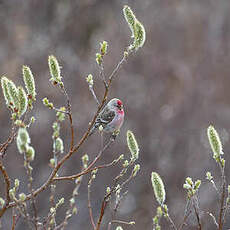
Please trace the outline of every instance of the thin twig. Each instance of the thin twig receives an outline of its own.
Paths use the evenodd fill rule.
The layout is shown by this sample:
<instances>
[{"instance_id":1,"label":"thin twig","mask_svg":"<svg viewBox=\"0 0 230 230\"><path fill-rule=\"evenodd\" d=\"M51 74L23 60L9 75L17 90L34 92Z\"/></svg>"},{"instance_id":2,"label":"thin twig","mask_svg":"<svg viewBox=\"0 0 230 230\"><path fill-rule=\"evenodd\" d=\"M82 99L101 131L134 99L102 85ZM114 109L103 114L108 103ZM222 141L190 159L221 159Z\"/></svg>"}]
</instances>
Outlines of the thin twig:
<instances>
[{"instance_id":1,"label":"thin twig","mask_svg":"<svg viewBox=\"0 0 230 230\"><path fill-rule=\"evenodd\" d=\"M221 176L222 180L222 191L220 205L220 210L218 223L219 227L219 230L222 230L223 228L223 221L224 205L225 198L226 182L224 172L224 167L223 167L220 165L222 177Z\"/></svg>"},{"instance_id":2,"label":"thin twig","mask_svg":"<svg viewBox=\"0 0 230 230\"><path fill-rule=\"evenodd\" d=\"M25 153L24 155L24 158L25 162L24 166L25 166L28 177L29 182L28 184L28 188L31 195L31 202L34 214L34 225L36 230L38 229L38 220L36 204L36 200L35 198L33 189L32 184L33 180L32 173L32 166L31 168L30 163L26 157Z\"/></svg>"},{"instance_id":3,"label":"thin twig","mask_svg":"<svg viewBox=\"0 0 230 230\"><path fill-rule=\"evenodd\" d=\"M13 141L15 138L17 134L17 131L15 131L15 128L13 124L10 135L6 141L2 144L0 146L0 156L3 157L4 157L5 154L8 147Z\"/></svg>"},{"instance_id":4,"label":"thin twig","mask_svg":"<svg viewBox=\"0 0 230 230\"><path fill-rule=\"evenodd\" d=\"M195 213L197 219L198 225L198 229L201 230L202 230L201 222L200 219L199 212L198 208L199 208L197 203L195 199L195 195L193 198L192 196L192 202Z\"/></svg>"},{"instance_id":5,"label":"thin twig","mask_svg":"<svg viewBox=\"0 0 230 230\"><path fill-rule=\"evenodd\" d=\"M104 65L103 60L101 64L99 67L100 67L100 71L99 75L104 84L105 88L108 86L106 80L104 68Z\"/></svg>"},{"instance_id":6,"label":"thin twig","mask_svg":"<svg viewBox=\"0 0 230 230\"><path fill-rule=\"evenodd\" d=\"M189 216L191 213L191 209L190 208L191 204L191 200L187 200L184 212L184 216L183 221L179 227L179 230L182 230L184 225L186 224L186 221Z\"/></svg>"},{"instance_id":7,"label":"thin twig","mask_svg":"<svg viewBox=\"0 0 230 230\"><path fill-rule=\"evenodd\" d=\"M206 212L212 219L218 230L219 226L214 215L211 213L210 212Z\"/></svg>"},{"instance_id":8,"label":"thin twig","mask_svg":"<svg viewBox=\"0 0 230 230\"><path fill-rule=\"evenodd\" d=\"M5 187L6 199L6 203L2 210L0 210L0 212L6 208L10 201L10 197L9 193L10 187L10 179L6 170L4 166L3 165L2 161L0 159L0 171L2 172L5 182Z\"/></svg>"},{"instance_id":9,"label":"thin twig","mask_svg":"<svg viewBox=\"0 0 230 230\"><path fill-rule=\"evenodd\" d=\"M224 208L223 219L223 225L225 223L226 219L226 215L229 208L230 207L228 203L227 205L227 201L226 204Z\"/></svg>"},{"instance_id":10,"label":"thin twig","mask_svg":"<svg viewBox=\"0 0 230 230\"><path fill-rule=\"evenodd\" d=\"M110 222L108 226L108 229L106 230L110 230L113 223L114 224L118 224L131 225L135 223L134 221L126 222L128 221L117 220L114 220L110 221Z\"/></svg>"},{"instance_id":11,"label":"thin twig","mask_svg":"<svg viewBox=\"0 0 230 230\"><path fill-rule=\"evenodd\" d=\"M106 196L103 200L101 207L100 216L99 216L96 228L96 230L99 230L100 228L100 224L101 226L102 219L104 215L105 210L108 203L108 199L107 201Z\"/></svg>"},{"instance_id":12,"label":"thin twig","mask_svg":"<svg viewBox=\"0 0 230 230\"><path fill-rule=\"evenodd\" d=\"M63 90L65 97L66 95L67 101L68 115L70 123L71 133L71 138L70 151L72 151L74 147L74 130L73 126L72 113L71 105L69 96L64 86L63 86L62 90Z\"/></svg>"},{"instance_id":13,"label":"thin twig","mask_svg":"<svg viewBox=\"0 0 230 230\"><path fill-rule=\"evenodd\" d=\"M12 211L12 225L11 230L15 230L16 220L16 216L17 216L15 212L15 208L13 208Z\"/></svg>"},{"instance_id":14,"label":"thin twig","mask_svg":"<svg viewBox=\"0 0 230 230\"><path fill-rule=\"evenodd\" d=\"M90 219L92 225L94 230L96 229L95 223L94 221L92 208L91 201L91 189L92 177L91 177L89 182L88 185L88 207Z\"/></svg>"},{"instance_id":15,"label":"thin twig","mask_svg":"<svg viewBox=\"0 0 230 230\"><path fill-rule=\"evenodd\" d=\"M33 229L33 227L32 227L34 224L32 219L29 214L27 210L26 203L24 202L20 202L15 198L16 207L20 214L26 221L28 225L29 229Z\"/></svg>"},{"instance_id":16,"label":"thin twig","mask_svg":"<svg viewBox=\"0 0 230 230\"><path fill-rule=\"evenodd\" d=\"M96 95L92 85L89 85L89 89L95 100L98 106L100 105L100 103Z\"/></svg>"},{"instance_id":17,"label":"thin twig","mask_svg":"<svg viewBox=\"0 0 230 230\"><path fill-rule=\"evenodd\" d=\"M175 224L171 218L169 214L168 213L167 217L166 217L172 226L174 230L177 230L177 228Z\"/></svg>"},{"instance_id":18,"label":"thin twig","mask_svg":"<svg viewBox=\"0 0 230 230\"><path fill-rule=\"evenodd\" d=\"M88 167L84 170L77 174L72 175L70 176L56 177L52 180L56 181L71 180L71 181L78 178L95 170L108 168L112 166L117 164L120 161L116 160L114 161L113 161L107 164L101 165L88 169Z\"/></svg>"},{"instance_id":19,"label":"thin twig","mask_svg":"<svg viewBox=\"0 0 230 230\"><path fill-rule=\"evenodd\" d=\"M52 108L52 109L58 112L63 113L67 115L70 113L67 111L63 111L55 107Z\"/></svg>"}]
</instances>

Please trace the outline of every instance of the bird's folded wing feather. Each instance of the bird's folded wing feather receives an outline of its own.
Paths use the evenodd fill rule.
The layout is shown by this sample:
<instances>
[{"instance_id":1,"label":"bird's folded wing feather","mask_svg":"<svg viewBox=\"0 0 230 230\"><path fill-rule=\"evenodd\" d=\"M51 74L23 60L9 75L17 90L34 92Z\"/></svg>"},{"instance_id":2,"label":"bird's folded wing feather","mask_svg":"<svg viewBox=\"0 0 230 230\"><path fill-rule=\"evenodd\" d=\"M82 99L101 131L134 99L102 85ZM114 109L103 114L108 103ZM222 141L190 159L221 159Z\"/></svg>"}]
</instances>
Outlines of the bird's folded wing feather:
<instances>
[{"instance_id":1,"label":"bird's folded wing feather","mask_svg":"<svg viewBox=\"0 0 230 230\"><path fill-rule=\"evenodd\" d=\"M100 123L107 124L111 122L115 116L115 112L107 109L105 107L105 111L104 109L98 118L100 122Z\"/></svg>"}]
</instances>

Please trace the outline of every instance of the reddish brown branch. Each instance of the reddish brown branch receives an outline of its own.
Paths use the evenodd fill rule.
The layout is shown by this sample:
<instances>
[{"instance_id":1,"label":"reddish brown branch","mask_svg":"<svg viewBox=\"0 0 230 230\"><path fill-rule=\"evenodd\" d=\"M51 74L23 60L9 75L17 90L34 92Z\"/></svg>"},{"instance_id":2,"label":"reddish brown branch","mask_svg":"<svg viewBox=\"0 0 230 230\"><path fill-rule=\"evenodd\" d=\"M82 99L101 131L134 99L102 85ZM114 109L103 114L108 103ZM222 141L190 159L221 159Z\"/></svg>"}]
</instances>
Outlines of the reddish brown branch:
<instances>
[{"instance_id":1,"label":"reddish brown branch","mask_svg":"<svg viewBox=\"0 0 230 230\"><path fill-rule=\"evenodd\" d=\"M225 198L226 182L224 173L224 169L222 168L221 167L222 171L222 192L221 197L220 210L218 223L219 225L219 230L222 230L223 228L223 221L224 205Z\"/></svg>"},{"instance_id":2,"label":"reddish brown branch","mask_svg":"<svg viewBox=\"0 0 230 230\"><path fill-rule=\"evenodd\" d=\"M91 182L88 182L91 184L88 184L88 207L90 219L92 225L94 230L96 229L96 226L94 221L92 208L91 201L91 186L92 178L91 179L90 178Z\"/></svg>"},{"instance_id":3,"label":"reddish brown branch","mask_svg":"<svg viewBox=\"0 0 230 230\"><path fill-rule=\"evenodd\" d=\"M193 196L192 200L193 199L192 201L195 214L197 219L198 225L198 229L201 230L202 230L201 219L200 221L199 211L197 207L196 201L195 200Z\"/></svg>"},{"instance_id":4,"label":"reddish brown branch","mask_svg":"<svg viewBox=\"0 0 230 230\"><path fill-rule=\"evenodd\" d=\"M107 198L104 198L103 202L102 202L100 214L97 224L96 229L97 230L101 229L100 228L101 223L103 218L106 207L108 203L108 202Z\"/></svg>"},{"instance_id":5,"label":"reddish brown branch","mask_svg":"<svg viewBox=\"0 0 230 230\"><path fill-rule=\"evenodd\" d=\"M10 200L9 189L10 191L10 179L6 170L2 163L2 161L0 161L0 171L2 172L5 182L6 186L5 188L6 198L6 202L5 206L7 206L9 204ZM1 214L2 209L0 212Z\"/></svg>"},{"instance_id":6,"label":"reddish brown branch","mask_svg":"<svg viewBox=\"0 0 230 230\"><path fill-rule=\"evenodd\" d=\"M17 133L14 129L13 127L10 135L6 141L2 144L1 143L0 150L0 156L4 157L5 154L8 147L13 141L17 134Z\"/></svg>"},{"instance_id":7,"label":"reddish brown branch","mask_svg":"<svg viewBox=\"0 0 230 230\"><path fill-rule=\"evenodd\" d=\"M69 176L57 177L53 178L54 181L71 180L71 181L78 178L95 170L100 169L111 167L112 165L118 162L118 161L114 163L114 162L109 163L107 164L101 165L94 167L93 167L98 160L100 159L101 155L109 146L111 142L111 141L102 149L104 150L101 150L96 158L91 163L88 167L79 173L74 175Z\"/></svg>"},{"instance_id":8,"label":"reddish brown branch","mask_svg":"<svg viewBox=\"0 0 230 230\"><path fill-rule=\"evenodd\" d=\"M71 105L69 95L68 95L66 90L64 86L62 89L67 99L67 101L68 113L67 113L69 118L71 131L71 139L70 150L73 150L74 144L74 131L72 117Z\"/></svg>"}]
</instances>

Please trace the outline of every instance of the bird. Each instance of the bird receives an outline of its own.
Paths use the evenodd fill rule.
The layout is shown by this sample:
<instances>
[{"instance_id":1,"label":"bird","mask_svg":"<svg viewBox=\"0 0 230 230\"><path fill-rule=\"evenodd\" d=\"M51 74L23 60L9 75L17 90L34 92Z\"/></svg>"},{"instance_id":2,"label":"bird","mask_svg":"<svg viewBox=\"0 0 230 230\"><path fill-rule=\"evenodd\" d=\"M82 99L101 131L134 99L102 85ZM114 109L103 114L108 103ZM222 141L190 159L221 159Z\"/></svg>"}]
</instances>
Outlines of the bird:
<instances>
[{"instance_id":1,"label":"bird","mask_svg":"<svg viewBox=\"0 0 230 230\"><path fill-rule=\"evenodd\" d=\"M107 103L103 109L99 114L95 122L95 123L90 132L89 135L92 135L101 125L103 128L103 132L110 133L114 133L115 131L119 131L124 121L124 111L123 104L121 100L116 98L113 98Z\"/></svg>"}]
</instances>

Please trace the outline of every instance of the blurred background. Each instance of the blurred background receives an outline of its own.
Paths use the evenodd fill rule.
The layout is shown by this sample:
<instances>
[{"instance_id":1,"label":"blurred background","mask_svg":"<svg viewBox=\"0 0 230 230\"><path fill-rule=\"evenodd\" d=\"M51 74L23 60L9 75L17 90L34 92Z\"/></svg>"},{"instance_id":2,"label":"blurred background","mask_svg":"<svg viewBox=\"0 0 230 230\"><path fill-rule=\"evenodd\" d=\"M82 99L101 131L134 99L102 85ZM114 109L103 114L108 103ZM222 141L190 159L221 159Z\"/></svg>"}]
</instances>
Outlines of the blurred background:
<instances>
[{"instance_id":1,"label":"blurred background","mask_svg":"<svg viewBox=\"0 0 230 230\"><path fill-rule=\"evenodd\" d=\"M150 182L151 171L159 172L165 184L167 193L167 204L172 218L178 226L182 222L186 200L186 194L183 188L185 177L190 176L203 182L199 192L203 229L216 229L211 219L205 212L210 211L217 215L217 196L213 188L205 179L206 171L211 171L218 186L220 181L220 172L214 161L207 141L206 130L209 124L214 124L220 135L223 142L226 162L226 175L228 180L230 172L229 142L230 96L230 5L228 0L219 1L211 0L144 0L140 1L104 0L23 0L19 1L0 0L0 74L5 74L17 84L22 84L21 68L23 64L30 66L35 77L37 90L37 101L31 114L37 119L30 129L32 144L36 150L36 159L32 164L36 188L46 181L51 170L47 163L52 156L52 123L55 119L55 113L42 105L42 98L47 97L58 107L65 105L65 99L58 89L49 83L49 74L47 62L48 55L52 54L57 57L62 67L62 75L68 92L71 98L76 136L77 142L85 130L97 107L89 91L85 78L90 72L94 75L96 93L100 99L103 93L103 86L98 77L99 71L95 62L95 54L99 49L99 42L106 40L109 46L105 62L106 75L109 74L120 59L124 50L130 44L130 31L122 15L123 4L128 4L146 28L146 44L126 62L113 84L109 98L118 97L124 102L126 118L120 134L113 146L105 153L99 164L107 163L122 153L128 154L125 135L128 128L134 132L140 147L140 159L141 171L134 181L130 182L129 192L118 213L117 219L137 221L135 226L122 226L126 229L152 229L152 220L157 206ZM92 160L100 148L100 135L96 133L65 165L58 175L69 175L79 172L81 165L81 156L87 152ZM17 151L15 142L8 149L4 162L12 180L19 178L21 182L20 192L27 192L27 182L22 157ZM77 201L78 215L71 219L66 229L92 230L89 220L86 189L88 180L87 175L83 181ZM100 171L92 188L92 201L94 217L98 217L101 203L107 186L111 185L111 181L119 169L113 168ZM9 119L10 115L2 95L0 101L0 139L3 143L9 135L11 123ZM38 195L39 216L44 217L49 209L49 190ZM68 202L74 185L69 182L57 183L58 199L64 196ZM63 123L61 136L65 142L65 150L69 145L70 131L67 121ZM2 229L11 229L11 211L7 211L2 220ZM191 216L185 229L197 229L195 216ZM110 212L108 208L101 229L107 229L107 225L110 220ZM19 220L16 230L26 229L25 221ZM63 219L65 207L56 214L59 222ZM4 184L1 176L0 196L4 198ZM163 229L169 229L169 225L162 221ZM229 218L224 229L230 228Z\"/></svg>"}]
</instances>

